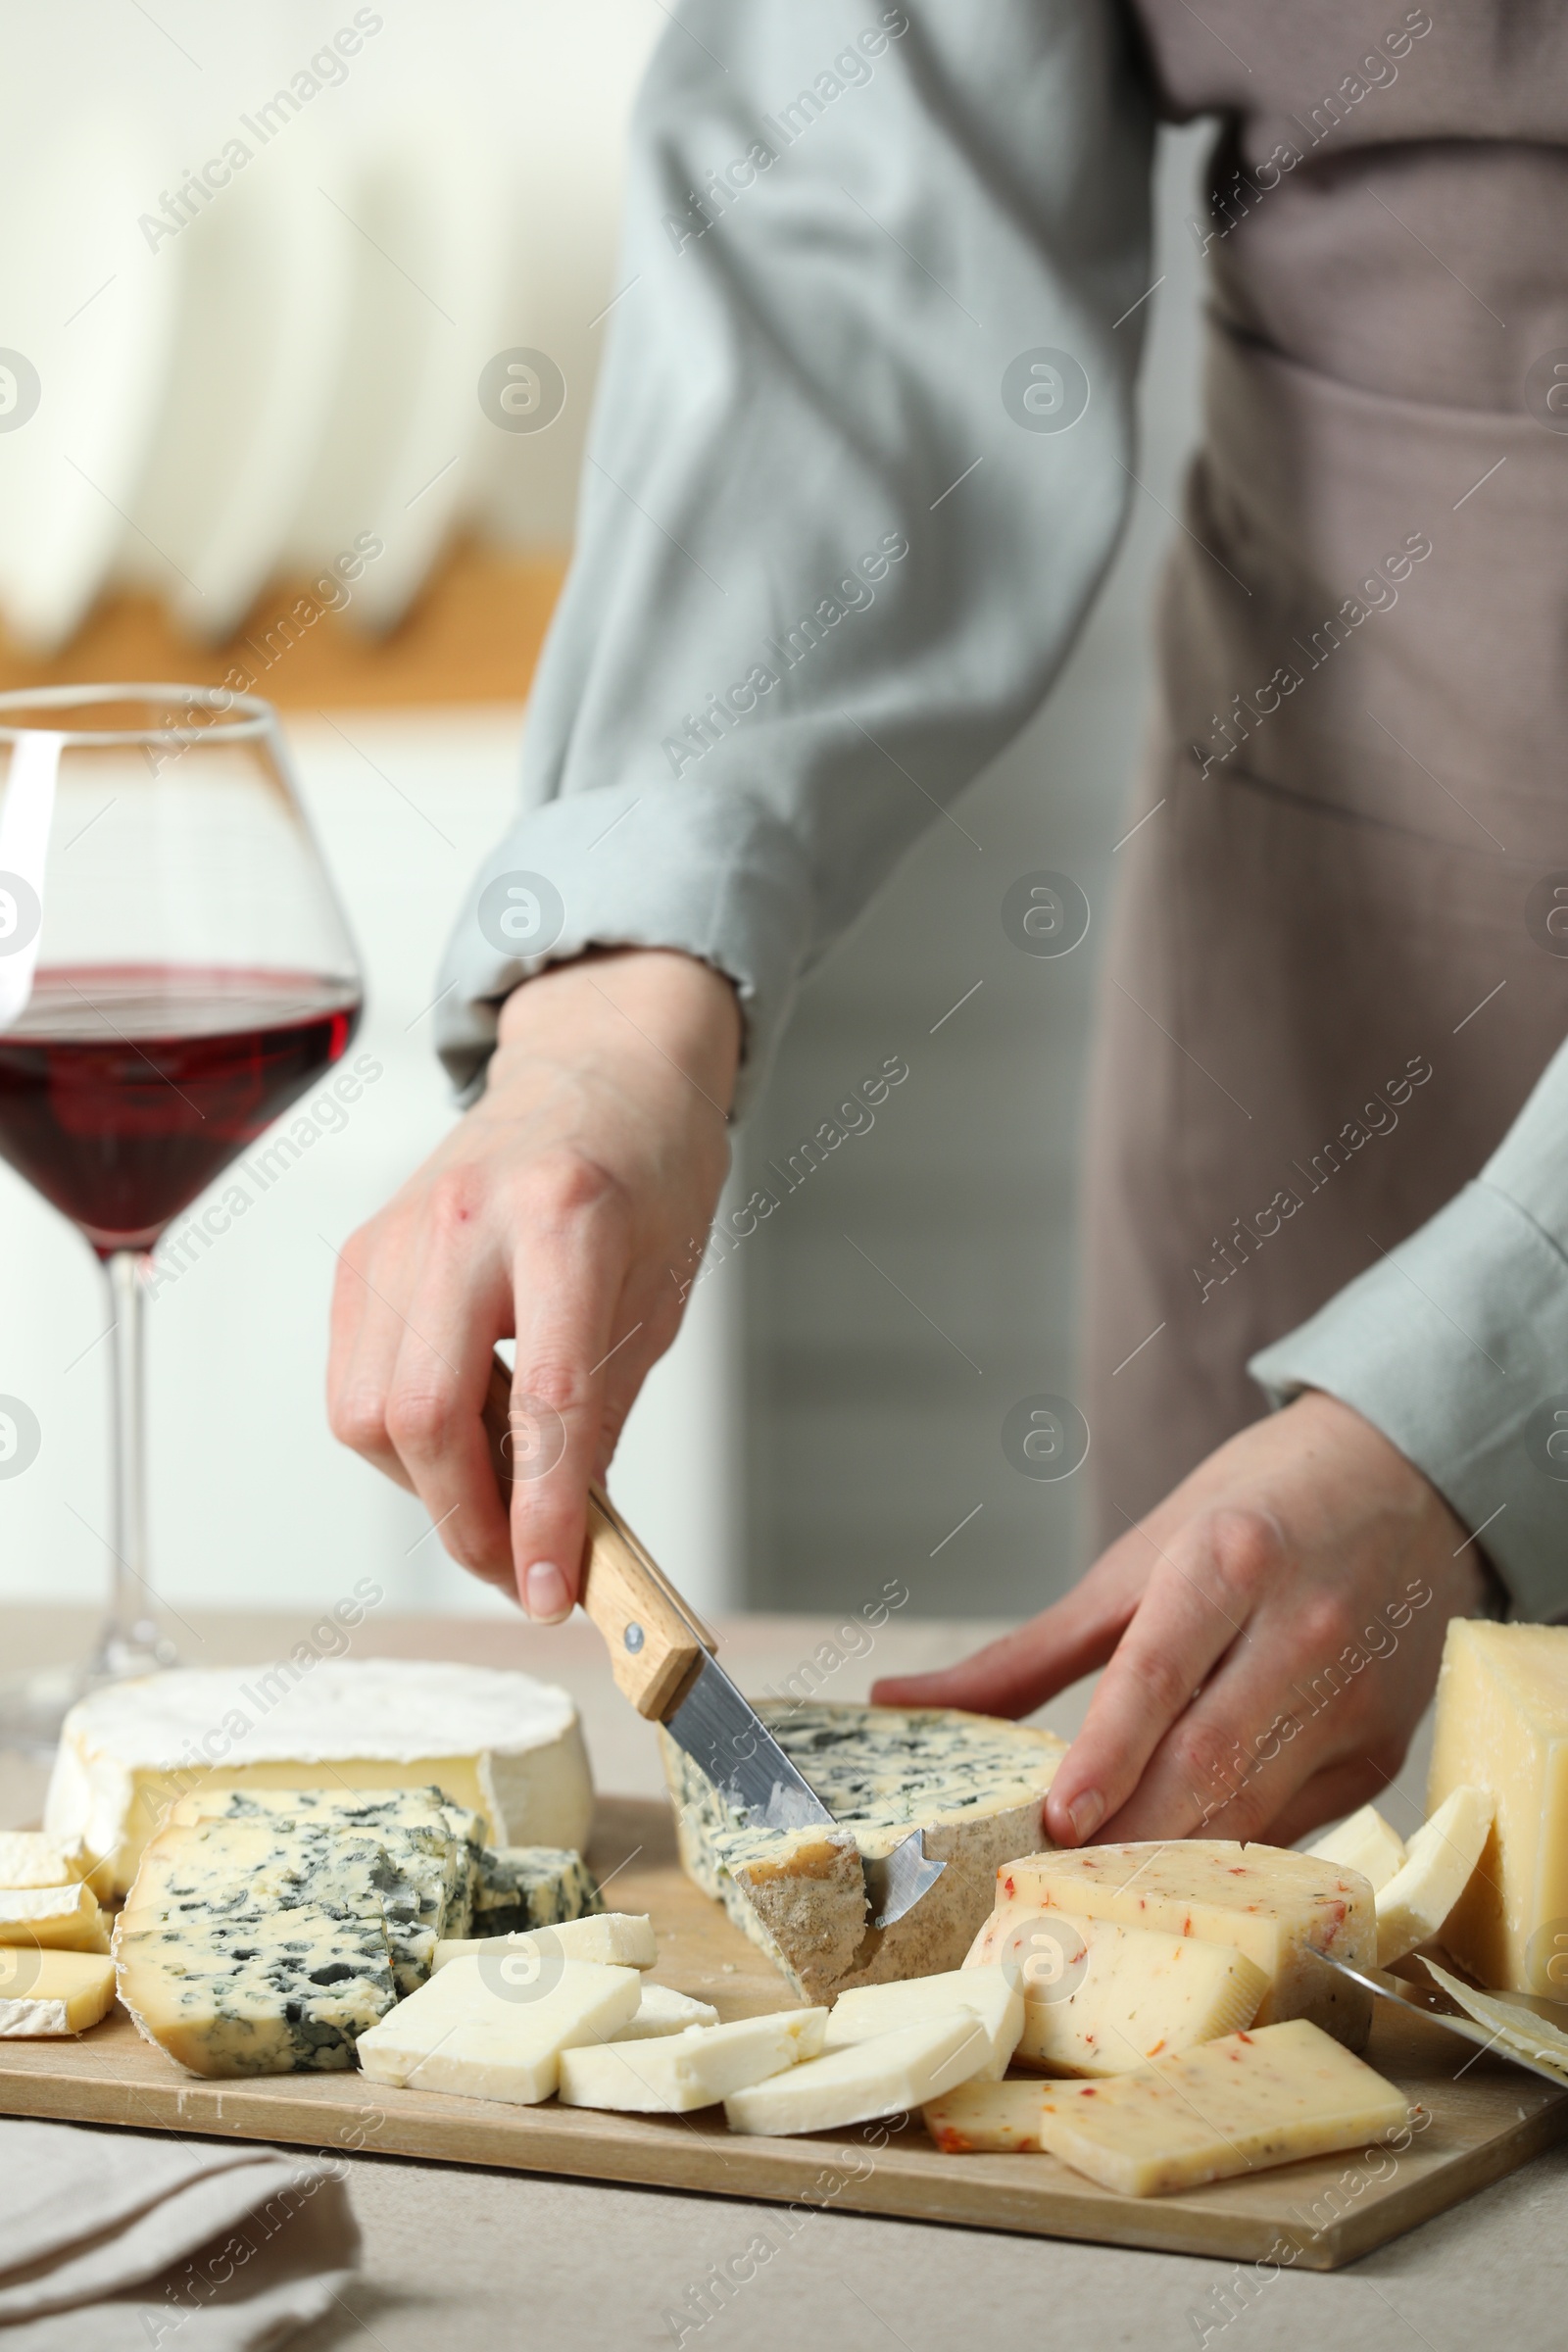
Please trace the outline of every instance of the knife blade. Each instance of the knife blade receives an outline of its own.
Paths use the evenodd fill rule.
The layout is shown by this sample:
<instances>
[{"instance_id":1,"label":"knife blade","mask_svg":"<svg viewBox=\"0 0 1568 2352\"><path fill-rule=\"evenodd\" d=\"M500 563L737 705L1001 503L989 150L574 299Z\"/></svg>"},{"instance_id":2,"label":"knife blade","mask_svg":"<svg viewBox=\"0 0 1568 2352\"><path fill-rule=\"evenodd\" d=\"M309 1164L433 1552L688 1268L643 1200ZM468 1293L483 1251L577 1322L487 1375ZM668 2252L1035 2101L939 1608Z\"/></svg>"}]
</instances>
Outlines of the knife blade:
<instances>
[{"instance_id":1,"label":"knife blade","mask_svg":"<svg viewBox=\"0 0 1568 2352\"><path fill-rule=\"evenodd\" d=\"M837 1823L833 1815L712 1655L715 1640L696 1617L596 1482L590 1485L588 1538L578 1599L605 1638L616 1685L645 1718L660 1721L715 1789L726 1807L749 1825L783 1830ZM861 1858L872 1924L880 1930L906 1915L942 1874L947 1863L925 1856L922 1833L915 1829L883 1857ZM505 1494L513 1480L512 1376L499 1356L493 1362L482 1415L498 1479Z\"/></svg>"},{"instance_id":2,"label":"knife blade","mask_svg":"<svg viewBox=\"0 0 1568 2352\"><path fill-rule=\"evenodd\" d=\"M1318 1951L1314 1957L1349 1981L1373 1992L1379 1998L1424 2016L1457 2037L1524 2069L1561 2088L1568 2087L1568 2073L1553 2070L1506 2042L1464 2012L1448 1993L1436 1984L1425 1985L1397 1978L1374 1966L1359 1967ZM1508 2005L1520 2004L1520 2030L1527 2029L1529 2013L1559 2008L1561 2024L1568 2025L1568 2009L1524 1995L1511 1995Z\"/></svg>"}]
</instances>

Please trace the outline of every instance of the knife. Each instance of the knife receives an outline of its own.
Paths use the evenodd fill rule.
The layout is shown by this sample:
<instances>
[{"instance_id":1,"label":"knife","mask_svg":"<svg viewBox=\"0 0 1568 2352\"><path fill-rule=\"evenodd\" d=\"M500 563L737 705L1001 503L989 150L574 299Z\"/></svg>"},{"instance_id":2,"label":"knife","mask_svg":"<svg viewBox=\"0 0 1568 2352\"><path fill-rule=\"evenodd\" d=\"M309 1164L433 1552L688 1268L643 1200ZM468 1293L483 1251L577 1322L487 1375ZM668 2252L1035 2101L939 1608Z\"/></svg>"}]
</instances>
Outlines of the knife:
<instances>
[{"instance_id":1,"label":"knife","mask_svg":"<svg viewBox=\"0 0 1568 2352\"><path fill-rule=\"evenodd\" d=\"M716 1644L595 1481L589 1488L588 1527L579 1601L606 1641L616 1685L642 1716L660 1722L714 1788L727 1807L750 1825L784 1830L835 1823L835 1818L711 1654ZM883 1858L861 1860L873 1925L885 1929L909 1911L947 1867L925 1856L921 1831L915 1830ZM496 1474L505 1495L513 1482L512 1374L498 1356L493 1361L482 1414Z\"/></svg>"},{"instance_id":2,"label":"knife","mask_svg":"<svg viewBox=\"0 0 1568 2352\"><path fill-rule=\"evenodd\" d=\"M1454 1998L1437 1984L1422 1984L1400 1979L1369 1964L1361 1968L1319 1951L1313 1956L1348 1980L1373 1992L1377 1997L1425 2016L1448 2032L1553 2083L1558 2088L1568 2087L1568 2072L1552 2069L1512 2046L1462 2010ZM1568 2006L1521 1994L1488 1996L1492 2001L1519 2011L1519 2031L1527 2033L1531 2017L1544 2018L1560 2030L1568 2029Z\"/></svg>"}]
</instances>

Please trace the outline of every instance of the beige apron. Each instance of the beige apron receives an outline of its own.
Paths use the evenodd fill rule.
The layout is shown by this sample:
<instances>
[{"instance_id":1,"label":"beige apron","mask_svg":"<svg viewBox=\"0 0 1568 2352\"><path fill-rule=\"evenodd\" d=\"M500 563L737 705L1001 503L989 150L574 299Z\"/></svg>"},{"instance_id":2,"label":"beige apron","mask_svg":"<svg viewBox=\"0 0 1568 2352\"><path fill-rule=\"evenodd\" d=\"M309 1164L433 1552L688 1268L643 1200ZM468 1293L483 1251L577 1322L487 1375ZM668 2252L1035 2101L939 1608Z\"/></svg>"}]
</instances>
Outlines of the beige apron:
<instances>
[{"instance_id":1,"label":"beige apron","mask_svg":"<svg viewBox=\"0 0 1568 2352\"><path fill-rule=\"evenodd\" d=\"M1482 1165L1568 1027L1568 13L1522 0L1447 13L1332 4L1298 9L1143 0L1138 13L1168 113L1228 115L1215 171L1205 429L1160 602L1158 709L1132 837L1120 851L1092 1090L1088 1168L1085 1396L1100 1541L1111 1539L1223 1439L1265 1409L1244 1364L1440 1207Z\"/></svg>"}]
</instances>

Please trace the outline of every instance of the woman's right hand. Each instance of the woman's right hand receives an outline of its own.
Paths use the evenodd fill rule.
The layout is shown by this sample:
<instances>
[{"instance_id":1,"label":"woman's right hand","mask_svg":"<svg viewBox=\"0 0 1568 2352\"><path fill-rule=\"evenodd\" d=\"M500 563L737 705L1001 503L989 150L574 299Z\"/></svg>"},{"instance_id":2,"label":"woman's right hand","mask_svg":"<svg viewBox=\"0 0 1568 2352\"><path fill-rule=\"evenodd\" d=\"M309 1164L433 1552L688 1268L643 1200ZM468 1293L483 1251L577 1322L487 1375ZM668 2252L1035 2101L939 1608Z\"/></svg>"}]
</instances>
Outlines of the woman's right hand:
<instances>
[{"instance_id":1,"label":"woman's right hand","mask_svg":"<svg viewBox=\"0 0 1568 2352\"><path fill-rule=\"evenodd\" d=\"M517 1596L532 1617L554 1622L574 1602L585 1538L587 1483L606 1474L621 1426L649 1369L672 1341L728 1165L727 1116L741 1046L740 1012L730 981L683 953L641 950L590 955L526 981L506 1003L483 1096L382 1211L353 1235L341 1254L333 1300L327 1408L333 1433L421 1498L453 1558ZM480 1418L496 1340L515 1336L514 1425L540 1428L546 1475L514 1478L509 1523Z\"/></svg>"}]
</instances>

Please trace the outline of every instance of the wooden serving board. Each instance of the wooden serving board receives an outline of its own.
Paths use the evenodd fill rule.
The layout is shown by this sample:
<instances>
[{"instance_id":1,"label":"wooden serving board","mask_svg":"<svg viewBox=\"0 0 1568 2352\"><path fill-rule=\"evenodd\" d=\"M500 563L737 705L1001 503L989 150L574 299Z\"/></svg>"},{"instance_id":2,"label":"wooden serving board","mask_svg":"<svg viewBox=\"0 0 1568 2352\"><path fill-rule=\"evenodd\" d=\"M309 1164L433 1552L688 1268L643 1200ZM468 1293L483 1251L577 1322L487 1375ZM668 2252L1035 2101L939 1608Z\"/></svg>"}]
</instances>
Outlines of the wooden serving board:
<instances>
[{"instance_id":1,"label":"wooden serving board","mask_svg":"<svg viewBox=\"0 0 1568 2352\"><path fill-rule=\"evenodd\" d=\"M1489 2056L1476 2056L1432 2024L1380 2007L1368 2057L1431 2118L1406 2148L1348 2152L1164 2198L1135 2199L1104 2190L1046 2155L949 2157L932 2146L918 2119L787 2140L730 2134L716 2109L693 2117L642 2118L556 2106L525 2108L371 2084L356 2072L213 2082L193 2078L140 2037L122 2011L76 2041L0 2040L0 2114L296 2144L315 2151L382 2153L725 2195L807 2209L834 2209L1321 2270L1339 2268L1517 2168L1568 2131L1568 2093ZM712 2002L726 2020L793 2004L793 1995L750 1941L679 1873L667 1809L651 1801L602 1800L592 1857L613 1907L652 1914L662 1946L656 1980ZM799 2227L798 2214L774 2216L775 2230Z\"/></svg>"}]
</instances>

